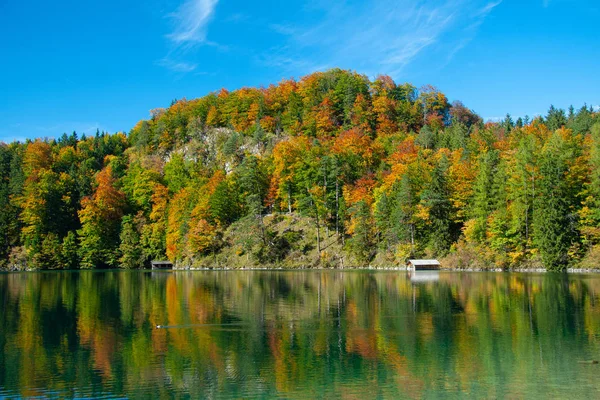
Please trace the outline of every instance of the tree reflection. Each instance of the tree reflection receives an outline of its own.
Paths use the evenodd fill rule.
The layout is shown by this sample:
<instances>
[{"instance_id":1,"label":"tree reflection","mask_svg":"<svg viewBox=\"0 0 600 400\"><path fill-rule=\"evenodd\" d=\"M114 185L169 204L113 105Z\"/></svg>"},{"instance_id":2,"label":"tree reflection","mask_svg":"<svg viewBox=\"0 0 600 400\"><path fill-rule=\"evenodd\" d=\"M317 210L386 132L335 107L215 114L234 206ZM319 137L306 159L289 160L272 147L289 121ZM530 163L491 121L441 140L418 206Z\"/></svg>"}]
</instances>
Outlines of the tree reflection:
<instances>
[{"instance_id":1,"label":"tree reflection","mask_svg":"<svg viewBox=\"0 0 600 400\"><path fill-rule=\"evenodd\" d=\"M594 381L568 389L569 380L594 373L582 360L599 358L598 334L600 326L599 277L591 276L465 273L439 273L435 280L416 281L403 272L296 271L292 272L243 271L195 272L89 272L71 273L0 274L0 294L5 303L0 312L0 389L24 396L41 396L53 393L63 396L117 395L169 397L183 395L202 398L224 392L234 397L278 395L288 397L325 396L391 396L420 397L448 391L487 397L567 394L590 395L600 386Z\"/></svg>"}]
</instances>

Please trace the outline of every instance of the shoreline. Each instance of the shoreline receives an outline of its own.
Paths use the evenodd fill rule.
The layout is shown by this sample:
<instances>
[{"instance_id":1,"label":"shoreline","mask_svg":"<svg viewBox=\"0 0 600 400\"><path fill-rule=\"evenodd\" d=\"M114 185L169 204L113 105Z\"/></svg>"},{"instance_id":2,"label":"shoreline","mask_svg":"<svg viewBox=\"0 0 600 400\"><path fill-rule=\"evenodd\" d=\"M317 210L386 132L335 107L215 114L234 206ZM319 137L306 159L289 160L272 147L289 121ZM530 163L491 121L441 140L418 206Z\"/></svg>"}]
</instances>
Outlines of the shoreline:
<instances>
[{"instance_id":1,"label":"shoreline","mask_svg":"<svg viewBox=\"0 0 600 400\"><path fill-rule=\"evenodd\" d=\"M317 266L295 267L291 268L270 266L262 267L219 267L175 267L171 269L150 269L152 268L140 269L110 268L104 269L84 269L64 270L60 269L42 270L31 269L17 270L0 270L0 273L48 272L77 272L92 271L96 272L107 271L135 271L158 272L174 271L178 272L189 271L291 271L307 271L311 270L318 271L404 271L408 272L415 271L407 267L390 267L378 266L356 267L323 267ZM513 268L509 269L495 268L442 268L435 270L424 270L416 272L429 272L433 271L442 272L489 272L500 273L504 272L509 273L546 273L569 274L600 274L600 268L568 268L564 271L560 272L548 271L543 268Z\"/></svg>"},{"instance_id":2,"label":"shoreline","mask_svg":"<svg viewBox=\"0 0 600 400\"><path fill-rule=\"evenodd\" d=\"M404 271L408 272L413 270L407 267L381 267L369 266L367 267L347 267L343 268L329 267L296 267L292 268L278 267L245 267L241 268L223 267L187 267L168 269L162 271L300 271L317 270L322 271L326 270L349 271ZM562 272L557 272L549 271L543 268L514 268L510 269L494 268L487 269L483 268L441 268L437 270L425 270L416 272L432 271L445 272L478 272L537 273L556 273L579 274L600 274L600 268L568 268ZM155 271L161 271L161 269L156 269Z\"/></svg>"}]
</instances>

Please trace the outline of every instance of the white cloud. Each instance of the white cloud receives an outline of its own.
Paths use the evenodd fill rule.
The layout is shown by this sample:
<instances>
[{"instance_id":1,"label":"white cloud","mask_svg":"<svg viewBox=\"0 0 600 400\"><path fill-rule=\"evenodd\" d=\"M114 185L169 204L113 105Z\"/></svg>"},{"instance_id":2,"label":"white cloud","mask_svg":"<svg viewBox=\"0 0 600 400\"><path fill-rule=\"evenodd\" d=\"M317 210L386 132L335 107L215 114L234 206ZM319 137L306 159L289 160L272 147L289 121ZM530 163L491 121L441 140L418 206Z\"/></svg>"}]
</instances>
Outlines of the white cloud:
<instances>
[{"instance_id":1,"label":"white cloud","mask_svg":"<svg viewBox=\"0 0 600 400\"><path fill-rule=\"evenodd\" d=\"M186 73L194 71L197 67L197 64L193 64L191 63L174 61L168 58L164 58L156 62L157 65L164 67L174 72L182 73Z\"/></svg>"},{"instance_id":2,"label":"white cloud","mask_svg":"<svg viewBox=\"0 0 600 400\"><path fill-rule=\"evenodd\" d=\"M456 42L446 56L446 62L441 66L444 67L452 60L455 55L474 39L480 26L482 25L486 18L493 10L495 8L502 3L502 0L495 1L491 2L476 10L469 19L472 21L462 32L463 36L458 42Z\"/></svg>"},{"instance_id":3,"label":"white cloud","mask_svg":"<svg viewBox=\"0 0 600 400\"><path fill-rule=\"evenodd\" d=\"M211 20L219 0L186 0L174 13L168 14L174 21L174 30L166 37L177 46L198 44L206 41L207 27Z\"/></svg>"},{"instance_id":4,"label":"white cloud","mask_svg":"<svg viewBox=\"0 0 600 400\"><path fill-rule=\"evenodd\" d=\"M161 66L173 72L184 74L192 72L196 70L197 64L184 60L189 58L191 49L197 45L204 45L215 46L220 48L223 47L207 40L207 28L212 19L214 12L219 0L185 0L175 11L167 15L173 22L173 31L165 36L171 44L168 54L162 59L156 61L156 65Z\"/></svg>"},{"instance_id":5,"label":"white cloud","mask_svg":"<svg viewBox=\"0 0 600 400\"><path fill-rule=\"evenodd\" d=\"M286 45L269 49L256 58L264 65L274 66L281 65L286 72L301 74L314 70L316 65L332 65L359 70L371 75L382 73L398 75L419 56L428 50L438 51L441 60L447 62L474 38L478 28L501 1L463 0L424 0L415 2L411 0L377 0L366 2L353 2L342 0L331 0L317 4L323 19L307 24L271 24L269 29L288 37ZM305 67L300 70L296 67Z\"/></svg>"},{"instance_id":6,"label":"white cloud","mask_svg":"<svg viewBox=\"0 0 600 400\"><path fill-rule=\"evenodd\" d=\"M496 7L503 2L500 0L499 1L491 2L489 3L479 10L478 14L481 15L486 16Z\"/></svg>"}]
</instances>

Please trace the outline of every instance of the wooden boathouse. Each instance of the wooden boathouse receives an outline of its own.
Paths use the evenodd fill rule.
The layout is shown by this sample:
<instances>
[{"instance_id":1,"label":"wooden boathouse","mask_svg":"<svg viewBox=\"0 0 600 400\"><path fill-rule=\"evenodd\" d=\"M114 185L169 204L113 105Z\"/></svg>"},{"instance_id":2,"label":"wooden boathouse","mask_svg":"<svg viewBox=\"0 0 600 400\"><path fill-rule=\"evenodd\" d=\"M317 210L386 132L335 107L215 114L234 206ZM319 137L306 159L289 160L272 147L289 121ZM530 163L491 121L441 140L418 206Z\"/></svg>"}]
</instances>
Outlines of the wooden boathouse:
<instances>
[{"instance_id":1,"label":"wooden boathouse","mask_svg":"<svg viewBox=\"0 0 600 400\"><path fill-rule=\"evenodd\" d=\"M409 260L407 265L408 269L416 271L423 270L440 270L440 261L433 259L424 259L422 260L416 259Z\"/></svg>"},{"instance_id":2,"label":"wooden boathouse","mask_svg":"<svg viewBox=\"0 0 600 400\"><path fill-rule=\"evenodd\" d=\"M153 260L152 262L151 260L152 269L173 269L173 264L169 261L165 261Z\"/></svg>"}]
</instances>

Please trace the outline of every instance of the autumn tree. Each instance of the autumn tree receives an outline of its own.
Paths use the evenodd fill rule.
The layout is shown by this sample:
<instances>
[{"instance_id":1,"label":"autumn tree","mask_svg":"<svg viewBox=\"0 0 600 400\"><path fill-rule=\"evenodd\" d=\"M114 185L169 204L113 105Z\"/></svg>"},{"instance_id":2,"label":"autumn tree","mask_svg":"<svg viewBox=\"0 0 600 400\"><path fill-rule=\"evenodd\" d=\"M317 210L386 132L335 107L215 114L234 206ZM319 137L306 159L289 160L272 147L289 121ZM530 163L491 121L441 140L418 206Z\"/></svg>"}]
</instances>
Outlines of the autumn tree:
<instances>
[{"instance_id":1,"label":"autumn tree","mask_svg":"<svg viewBox=\"0 0 600 400\"><path fill-rule=\"evenodd\" d=\"M469 128L475 125L479 125L483 122L481 117L465 106L462 102L458 101L454 101L451 105L449 113L453 124L461 124Z\"/></svg>"},{"instance_id":2,"label":"autumn tree","mask_svg":"<svg viewBox=\"0 0 600 400\"><path fill-rule=\"evenodd\" d=\"M96 188L93 195L82 200L82 208L79 212L82 228L77 232L80 239L80 248L79 253L81 260L81 268L97 268L109 266L114 267L118 266L118 249L120 233L121 219L125 202L125 194L116 187L116 182L112 174L112 169L109 165L96 175Z\"/></svg>"},{"instance_id":3,"label":"autumn tree","mask_svg":"<svg viewBox=\"0 0 600 400\"><path fill-rule=\"evenodd\" d=\"M163 184L156 183L153 189L153 193L151 199L152 207L148 223L144 224L141 230L140 242L142 247L142 251L146 259L155 260L163 259L166 255L167 212L169 197L169 191Z\"/></svg>"}]
</instances>

